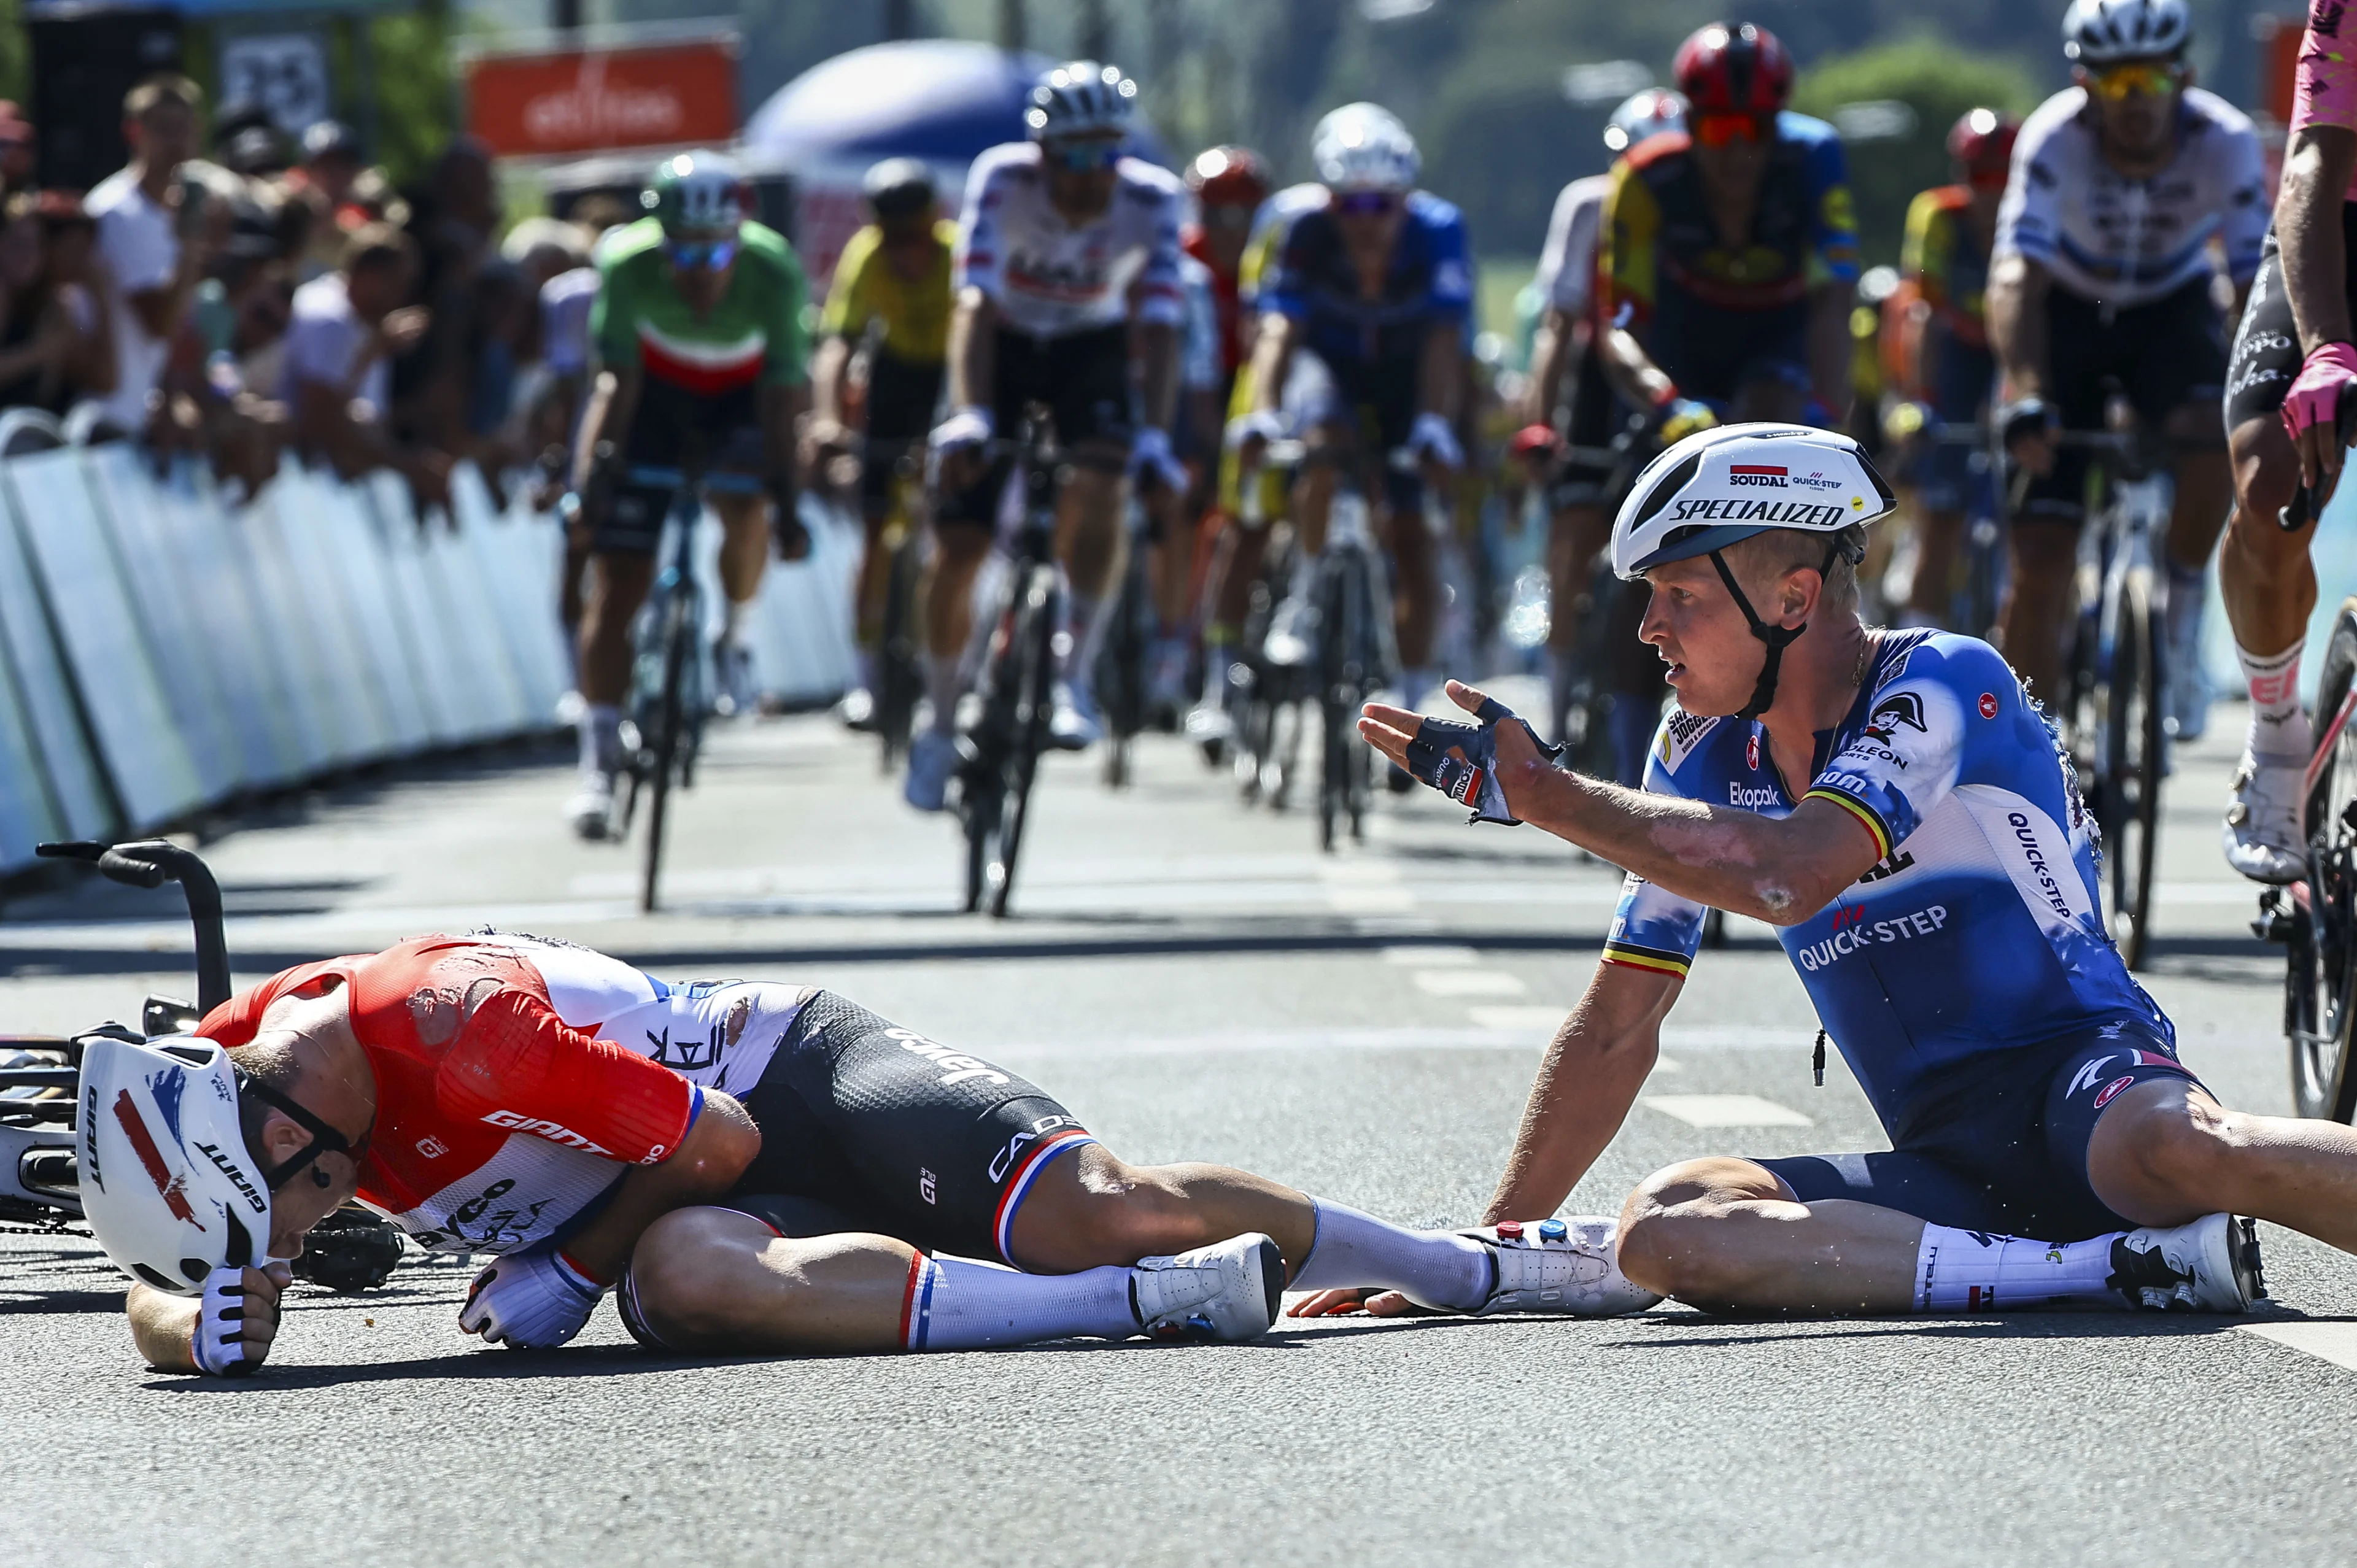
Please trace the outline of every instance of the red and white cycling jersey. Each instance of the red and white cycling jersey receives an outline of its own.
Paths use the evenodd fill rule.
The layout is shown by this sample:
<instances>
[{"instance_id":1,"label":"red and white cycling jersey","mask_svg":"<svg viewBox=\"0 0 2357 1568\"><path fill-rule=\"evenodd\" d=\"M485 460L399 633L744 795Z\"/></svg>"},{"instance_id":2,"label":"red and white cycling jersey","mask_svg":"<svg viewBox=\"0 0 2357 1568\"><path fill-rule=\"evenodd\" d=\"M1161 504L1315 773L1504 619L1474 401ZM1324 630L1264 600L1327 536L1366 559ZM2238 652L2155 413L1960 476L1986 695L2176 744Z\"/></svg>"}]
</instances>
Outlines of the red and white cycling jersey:
<instances>
[{"instance_id":1,"label":"red and white cycling jersey","mask_svg":"<svg viewBox=\"0 0 2357 1568\"><path fill-rule=\"evenodd\" d=\"M1078 228L1066 221L1051 203L1039 145L1027 142L992 147L974 162L969 174L954 262L956 287L975 286L996 304L1007 328L1046 339L1118 324L1131 318L1133 289L1137 320L1182 327L1186 318L1179 261L1185 187L1168 172L1133 157L1120 158L1114 192L1103 215Z\"/></svg>"},{"instance_id":2,"label":"red and white cycling jersey","mask_svg":"<svg viewBox=\"0 0 2357 1568\"><path fill-rule=\"evenodd\" d=\"M727 981L673 986L589 950L526 936L436 936L409 940L377 954L349 956L291 969L223 1004L203 1020L199 1033L230 1048L250 1042L273 1002L347 987L350 1021L375 1074L379 1108L361 1170L359 1196L432 1251L505 1253L561 1234L633 1165L659 1164L680 1147L708 1089L743 1093L757 1082L809 990Z\"/></svg>"}]
</instances>

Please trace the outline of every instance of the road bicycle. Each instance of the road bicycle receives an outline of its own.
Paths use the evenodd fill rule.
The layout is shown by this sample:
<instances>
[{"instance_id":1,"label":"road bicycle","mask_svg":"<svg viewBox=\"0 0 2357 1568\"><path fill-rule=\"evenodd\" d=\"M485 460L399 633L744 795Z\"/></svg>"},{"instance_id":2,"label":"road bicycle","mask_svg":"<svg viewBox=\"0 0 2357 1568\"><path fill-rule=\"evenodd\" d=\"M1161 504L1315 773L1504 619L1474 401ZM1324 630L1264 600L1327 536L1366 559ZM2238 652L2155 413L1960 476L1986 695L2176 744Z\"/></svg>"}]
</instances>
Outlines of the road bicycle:
<instances>
[{"instance_id":1,"label":"road bicycle","mask_svg":"<svg viewBox=\"0 0 2357 1568\"><path fill-rule=\"evenodd\" d=\"M1006 916L1039 757L1052 747L1053 696L1060 656L1069 650L1069 592L1053 555L1056 503L1065 458L1056 445L1047 409L1038 403L1027 408L1017 441L989 444L994 456L1012 452L1020 517L1006 550L1011 561L996 607L986 621L988 640L979 672L972 720L958 734L955 810L965 839L964 908Z\"/></svg>"},{"instance_id":2,"label":"road bicycle","mask_svg":"<svg viewBox=\"0 0 2357 1568\"><path fill-rule=\"evenodd\" d=\"M200 857L165 840L109 844L89 842L39 844L39 855L86 862L113 881L151 890L174 882L182 891L195 937L197 1001L150 995L142 1004L137 1029L111 1020L76 1036L0 1035L0 1228L41 1234L80 1234L72 1227L81 1217L76 1154L78 1077L85 1042L97 1036L145 1041L192 1034L205 1015L231 998L231 974L219 886ZM339 1291L356 1292L380 1285L402 1260L405 1244L396 1227L354 1206L335 1213L307 1237L304 1254L291 1264L296 1277Z\"/></svg>"},{"instance_id":3,"label":"road bicycle","mask_svg":"<svg viewBox=\"0 0 2357 1568\"><path fill-rule=\"evenodd\" d=\"M926 689L920 655L924 634L920 599L924 541L922 525L924 444L921 440L867 443L863 461L889 464L888 504L877 542L887 558L886 593L877 650L873 723L881 748L881 770L889 777L905 762L910 745L917 705Z\"/></svg>"},{"instance_id":4,"label":"road bicycle","mask_svg":"<svg viewBox=\"0 0 2357 1568\"><path fill-rule=\"evenodd\" d=\"M671 797L674 788L693 788L705 727L714 707L713 673L705 632L708 616L694 564L695 542L706 495L759 496L767 488L755 476L634 465L626 472L629 484L672 492L659 553L662 564L633 628L632 677L621 727L623 794L616 836L627 836L641 793L647 795L648 814L639 907L643 914L656 911Z\"/></svg>"},{"instance_id":5,"label":"road bicycle","mask_svg":"<svg viewBox=\"0 0 2357 1568\"><path fill-rule=\"evenodd\" d=\"M2056 445L2083 446L2094 456L2101 501L2081 534L2074 578L2076 605L2062 712L2075 763L2100 832L2112 935L2127 966L2140 970L2149 956L2151 907L2163 781L2169 771L2165 614L2157 589L2157 552L2169 526L2175 489L2161 450L2143 433L2062 432Z\"/></svg>"},{"instance_id":6,"label":"road bicycle","mask_svg":"<svg viewBox=\"0 0 2357 1568\"><path fill-rule=\"evenodd\" d=\"M2357 1115L2357 1072L2352 1069L2352 1034L2357 1034L2357 596L2339 607L2319 669L2317 740L2301 785L2301 822L2307 862L2302 878L2287 886L2263 889L2253 932L2286 947L2285 1028L2298 1114L2348 1123ZM2321 504L2304 485L2277 520L2287 532L2304 528ZM2357 434L2357 398L2340 407L2339 441L2344 452Z\"/></svg>"},{"instance_id":7,"label":"road bicycle","mask_svg":"<svg viewBox=\"0 0 2357 1568\"><path fill-rule=\"evenodd\" d=\"M1985 421L1953 422L1926 421L1910 438L1930 445L1966 448L1970 455L1964 511L1965 530L1962 543L1962 574L1943 619L1948 628L1976 638L1986 638L1996 625L2004 597L2007 568L2004 513L1996 477L2004 471L2004 458L1992 426Z\"/></svg>"},{"instance_id":8,"label":"road bicycle","mask_svg":"<svg viewBox=\"0 0 2357 1568\"><path fill-rule=\"evenodd\" d=\"M1148 667L1159 620L1152 592L1147 550L1149 527L1144 507L1134 495L1129 500L1126 517L1127 551L1121 581L1098 645L1092 682L1103 726L1103 780L1109 787L1121 788L1130 782L1135 738L1154 724Z\"/></svg>"}]
</instances>

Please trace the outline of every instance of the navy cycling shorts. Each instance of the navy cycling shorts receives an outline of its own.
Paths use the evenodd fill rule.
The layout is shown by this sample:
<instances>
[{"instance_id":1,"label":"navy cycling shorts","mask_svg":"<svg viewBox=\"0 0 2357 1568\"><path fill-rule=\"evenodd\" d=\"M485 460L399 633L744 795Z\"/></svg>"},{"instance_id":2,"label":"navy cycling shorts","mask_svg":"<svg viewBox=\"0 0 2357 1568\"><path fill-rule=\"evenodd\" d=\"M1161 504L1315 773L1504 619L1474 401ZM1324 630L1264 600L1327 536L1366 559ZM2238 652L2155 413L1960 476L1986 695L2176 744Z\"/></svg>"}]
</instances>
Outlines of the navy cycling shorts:
<instances>
[{"instance_id":1,"label":"navy cycling shorts","mask_svg":"<svg viewBox=\"0 0 2357 1568\"><path fill-rule=\"evenodd\" d=\"M2201 1086L2199 1078L2179 1062L2173 1043L2144 1020L2121 1020L2034 1047L1975 1057L1928 1082L1892 1133L1891 1151L1759 1159L1804 1202L1846 1198L1899 1210L1943 1226L2058 1241L2074 1240L2136 1227L2102 1203L2087 1179L2087 1148L2103 1111L2123 1091L2136 1083L2165 1077Z\"/></svg>"}]
</instances>

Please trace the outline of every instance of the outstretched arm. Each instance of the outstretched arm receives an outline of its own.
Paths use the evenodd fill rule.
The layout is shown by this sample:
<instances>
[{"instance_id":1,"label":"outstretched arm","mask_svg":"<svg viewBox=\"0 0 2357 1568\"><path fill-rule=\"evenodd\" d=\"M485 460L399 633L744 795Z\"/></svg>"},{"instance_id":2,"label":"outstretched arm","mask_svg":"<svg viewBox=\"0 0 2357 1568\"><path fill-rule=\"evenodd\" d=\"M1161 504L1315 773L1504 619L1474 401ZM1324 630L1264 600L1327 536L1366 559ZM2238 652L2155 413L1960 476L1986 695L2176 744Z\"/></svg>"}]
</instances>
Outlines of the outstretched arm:
<instances>
[{"instance_id":1,"label":"outstretched arm","mask_svg":"<svg viewBox=\"0 0 2357 1568\"><path fill-rule=\"evenodd\" d=\"M1880 859L1884 852L1874 833L1854 811L1813 796L1784 819L1626 789L1557 768L1543 757L1526 725L1510 722L1495 726L1497 779L1512 814L1686 899L1787 927L1809 919ZM1407 767L1407 746L1421 722L1420 714L1372 703L1359 724L1361 733L1396 763ZM1480 691L1451 681L1450 698L1471 713L1487 700Z\"/></svg>"},{"instance_id":2,"label":"outstretched arm","mask_svg":"<svg viewBox=\"0 0 2357 1568\"><path fill-rule=\"evenodd\" d=\"M1658 1057L1660 1026L1684 985L1680 977L1607 961L1599 964L1586 993L1550 1043L1530 1092L1512 1152L1483 1218L1485 1223L1552 1216L1616 1134Z\"/></svg>"}]
</instances>

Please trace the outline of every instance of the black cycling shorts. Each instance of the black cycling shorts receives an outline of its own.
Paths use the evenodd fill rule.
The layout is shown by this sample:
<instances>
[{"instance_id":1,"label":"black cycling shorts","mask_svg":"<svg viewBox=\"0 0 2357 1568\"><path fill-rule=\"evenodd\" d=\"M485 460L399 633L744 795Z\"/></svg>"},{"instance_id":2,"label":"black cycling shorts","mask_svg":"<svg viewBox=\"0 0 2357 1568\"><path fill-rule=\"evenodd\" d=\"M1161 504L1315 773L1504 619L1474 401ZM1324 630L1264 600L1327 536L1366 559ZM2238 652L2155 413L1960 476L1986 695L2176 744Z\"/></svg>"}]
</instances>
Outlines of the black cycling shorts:
<instances>
[{"instance_id":1,"label":"black cycling shorts","mask_svg":"<svg viewBox=\"0 0 2357 1568\"><path fill-rule=\"evenodd\" d=\"M1019 435L1025 406L1034 402L1046 404L1051 414L1058 444L1068 452L1092 440L1127 448L1133 431L1129 329L1125 323L1043 339L1001 327L996 333L993 418L997 435L1010 441ZM992 462L981 482L944 499L936 522L991 526L1013 462L1009 456Z\"/></svg>"},{"instance_id":2,"label":"black cycling shorts","mask_svg":"<svg viewBox=\"0 0 2357 1568\"><path fill-rule=\"evenodd\" d=\"M1390 467L1387 455L1407 446L1418 411L1421 369L1420 350L1369 359L1319 356L1304 348L1296 351L1315 371L1288 389L1284 406L1297 426L1338 430L1357 447L1361 458L1378 463L1386 503L1394 517L1413 514L1421 507L1421 479L1416 470ZM1296 395L1305 388L1317 388L1314 395Z\"/></svg>"},{"instance_id":3,"label":"black cycling shorts","mask_svg":"<svg viewBox=\"0 0 2357 1568\"><path fill-rule=\"evenodd\" d=\"M757 1216L788 1235L856 1230L893 1236L921 1249L1012 1263L1008 1240L1021 1203L1043 1170L1094 1138L1064 1106L1022 1078L890 1023L834 993L821 991L802 1005L760 1079L740 1101L763 1134L762 1151L721 1205ZM808 1230L813 1213L823 1216L823 1230Z\"/></svg>"},{"instance_id":4,"label":"black cycling shorts","mask_svg":"<svg viewBox=\"0 0 2357 1568\"><path fill-rule=\"evenodd\" d=\"M2284 282L2276 230L2271 224L2265 240L2261 265L2251 288L2245 310L2233 341L2225 384L2224 420L2229 432L2255 418L2276 418L2305 360ZM2347 253L2357 258L2357 203L2343 203L2341 216L2345 242L2352 247ZM2344 268L2344 292L2357 311L2357 265Z\"/></svg>"},{"instance_id":5,"label":"black cycling shorts","mask_svg":"<svg viewBox=\"0 0 2357 1568\"><path fill-rule=\"evenodd\" d=\"M2121 1020L2034 1047L1975 1057L1929 1081L1891 1133L1892 1151L1760 1159L1805 1202L1846 1198L1897 1210L1945 1227L2067 1242L2136 1227L2102 1203L2087 1179L2087 1149L2100 1115L2122 1090L2150 1079L2175 1079L2201 1087L2199 1078L2179 1062L2173 1042L2142 1020Z\"/></svg>"},{"instance_id":6,"label":"black cycling shorts","mask_svg":"<svg viewBox=\"0 0 2357 1568\"><path fill-rule=\"evenodd\" d=\"M1748 387L1762 383L1783 385L1805 392L1812 389L1807 340L1812 306L1808 297L1766 310L1739 311L1710 306L1674 287L1663 286L1652 317L1639 334L1649 357L1675 384L1682 396L1722 405L1735 404Z\"/></svg>"},{"instance_id":7,"label":"black cycling shorts","mask_svg":"<svg viewBox=\"0 0 2357 1568\"><path fill-rule=\"evenodd\" d=\"M1571 446L1600 450L1609 446L1625 417L1625 407L1608 381L1598 355L1591 349L1580 356L1572 371L1573 389L1566 439ZM1551 509L1601 505L1612 499L1607 492L1612 475L1612 465L1576 459L1564 463L1548 487L1547 499Z\"/></svg>"},{"instance_id":8,"label":"black cycling shorts","mask_svg":"<svg viewBox=\"0 0 2357 1568\"><path fill-rule=\"evenodd\" d=\"M879 350L869 358L865 432L870 451L862 469L862 497L871 513L881 510L889 499L896 462L904 452L914 454L920 466L924 440L935 424L945 372L942 364L928 365L898 359Z\"/></svg>"},{"instance_id":9,"label":"black cycling shorts","mask_svg":"<svg viewBox=\"0 0 2357 1568\"><path fill-rule=\"evenodd\" d=\"M2188 403L2214 403L2227 379L2223 323L2206 274L2156 302L2120 309L2107 320L2101 305L2056 285L2047 293L2048 397L2067 430L2089 431L2104 429L2106 403L2115 381L2143 424L2156 428ZM2073 522L2083 520L2090 456L2085 448L2058 448L2053 469L2027 487L2021 515Z\"/></svg>"},{"instance_id":10,"label":"black cycling shorts","mask_svg":"<svg viewBox=\"0 0 2357 1568\"><path fill-rule=\"evenodd\" d=\"M663 523L675 495L672 488L630 484L626 469L639 467L759 476L765 471L757 387L749 384L716 395L697 394L645 376L632 420L620 446L624 473L618 475L605 517L593 524L589 548L596 553L652 554L660 543Z\"/></svg>"}]
</instances>

